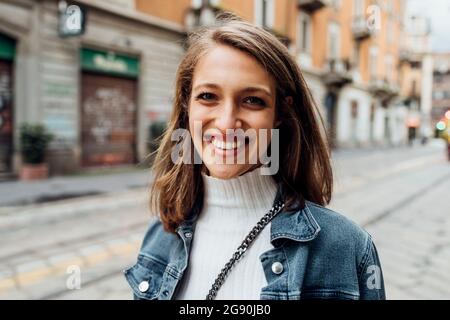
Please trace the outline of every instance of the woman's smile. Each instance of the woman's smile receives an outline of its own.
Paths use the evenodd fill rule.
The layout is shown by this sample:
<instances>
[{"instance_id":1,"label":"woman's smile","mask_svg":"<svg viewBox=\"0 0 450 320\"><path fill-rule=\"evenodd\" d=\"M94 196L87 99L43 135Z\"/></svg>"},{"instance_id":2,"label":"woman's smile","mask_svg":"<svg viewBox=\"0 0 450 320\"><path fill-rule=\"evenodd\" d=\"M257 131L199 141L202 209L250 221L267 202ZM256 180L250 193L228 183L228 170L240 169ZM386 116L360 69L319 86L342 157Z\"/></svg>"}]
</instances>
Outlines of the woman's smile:
<instances>
[{"instance_id":1,"label":"woman's smile","mask_svg":"<svg viewBox=\"0 0 450 320\"><path fill-rule=\"evenodd\" d=\"M218 135L205 135L204 139L207 148L213 148L215 155L227 157L237 155L241 152L245 151L245 149L249 144L249 139L245 137L235 136L229 136L224 138Z\"/></svg>"}]
</instances>

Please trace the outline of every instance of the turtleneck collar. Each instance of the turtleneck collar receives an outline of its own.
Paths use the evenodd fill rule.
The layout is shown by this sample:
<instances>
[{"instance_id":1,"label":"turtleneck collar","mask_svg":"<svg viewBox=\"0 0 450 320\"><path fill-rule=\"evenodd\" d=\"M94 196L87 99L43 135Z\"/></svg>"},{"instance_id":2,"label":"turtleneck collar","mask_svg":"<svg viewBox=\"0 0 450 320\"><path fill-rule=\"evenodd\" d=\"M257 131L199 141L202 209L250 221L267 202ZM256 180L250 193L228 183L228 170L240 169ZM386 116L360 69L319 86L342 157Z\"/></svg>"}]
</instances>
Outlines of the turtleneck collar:
<instances>
[{"instance_id":1,"label":"turtleneck collar","mask_svg":"<svg viewBox=\"0 0 450 320\"><path fill-rule=\"evenodd\" d=\"M210 207L221 207L224 209L245 209L261 211L267 211L272 207L277 191L277 184L272 175L261 175L261 168L257 168L240 176L230 179L221 179L212 177L202 173L205 189L205 193L204 204Z\"/></svg>"}]
</instances>

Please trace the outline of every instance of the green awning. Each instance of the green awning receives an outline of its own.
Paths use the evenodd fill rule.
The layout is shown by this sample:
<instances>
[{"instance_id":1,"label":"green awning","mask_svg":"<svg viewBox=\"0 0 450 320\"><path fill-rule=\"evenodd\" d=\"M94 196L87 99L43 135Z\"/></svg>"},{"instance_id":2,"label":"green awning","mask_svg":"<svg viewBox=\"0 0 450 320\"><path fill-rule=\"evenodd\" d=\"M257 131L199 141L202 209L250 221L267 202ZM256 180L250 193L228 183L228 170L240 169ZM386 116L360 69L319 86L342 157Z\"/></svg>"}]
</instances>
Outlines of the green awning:
<instances>
[{"instance_id":1,"label":"green awning","mask_svg":"<svg viewBox=\"0 0 450 320\"><path fill-rule=\"evenodd\" d=\"M13 60L14 60L16 48L16 41L13 39L5 35L1 34L0 35L0 59Z\"/></svg>"},{"instance_id":2,"label":"green awning","mask_svg":"<svg viewBox=\"0 0 450 320\"><path fill-rule=\"evenodd\" d=\"M97 72L112 75L136 78L139 76L139 60L138 58L119 53L102 51L93 49L83 48L81 51L81 66L83 70Z\"/></svg>"}]
</instances>

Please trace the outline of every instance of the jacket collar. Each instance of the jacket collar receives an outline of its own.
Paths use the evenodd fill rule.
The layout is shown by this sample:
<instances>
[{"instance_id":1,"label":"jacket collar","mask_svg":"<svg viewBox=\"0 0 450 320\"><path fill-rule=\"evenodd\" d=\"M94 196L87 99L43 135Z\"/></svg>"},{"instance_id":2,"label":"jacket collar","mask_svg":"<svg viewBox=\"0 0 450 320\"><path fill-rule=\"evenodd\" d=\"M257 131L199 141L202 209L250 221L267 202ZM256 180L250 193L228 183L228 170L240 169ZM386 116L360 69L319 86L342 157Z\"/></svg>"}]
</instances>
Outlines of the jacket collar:
<instances>
[{"instance_id":1,"label":"jacket collar","mask_svg":"<svg viewBox=\"0 0 450 320\"><path fill-rule=\"evenodd\" d=\"M312 240L316 237L321 228L313 216L308 206L308 201L305 201L303 208L295 211L291 211L283 210L272 219L271 226L271 242L273 245L275 241L281 239L288 239L301 242L304 242ZM276 197L274 202L281 200L283 195L282 184L279 183Z\"/></svg>"},{"instance_id":2,"label":"jacket collar","mask_svg":"<svg viewBox=\"0 0 450 320\"><path fill-rule=\"evenodd\" d=\"M310 210L309 201L305 201L303 208L295 211L291 211L283 210L274 217L271 223L271 242L273 245L275 241L282 239L288 239L301 242L305 242L313 240L317 236L321 229ZM196 220L202 209L202 204L200 201L196 201L194 207L188 217L175 231L184 239L186 233L194 233ZM280 199L282 194L282 190L281 185L279 185L276 197L274 203Z\"/></svg>"},{"instance_id":3,"label":"jacket collar","mask_svg":"<svg viewBox=\"0 0 450 320\"><path fill-rule=\"evenodd\" d=\"M305 205L302 209L295 211L286 211L284 210L274 217L271 224L271 239L272 245L276 240L283 239L288 239L301 242L304 242L312 240L317 236L321 229L318 223L314 218L306 200Z\"/></svg>"}]
</instances>

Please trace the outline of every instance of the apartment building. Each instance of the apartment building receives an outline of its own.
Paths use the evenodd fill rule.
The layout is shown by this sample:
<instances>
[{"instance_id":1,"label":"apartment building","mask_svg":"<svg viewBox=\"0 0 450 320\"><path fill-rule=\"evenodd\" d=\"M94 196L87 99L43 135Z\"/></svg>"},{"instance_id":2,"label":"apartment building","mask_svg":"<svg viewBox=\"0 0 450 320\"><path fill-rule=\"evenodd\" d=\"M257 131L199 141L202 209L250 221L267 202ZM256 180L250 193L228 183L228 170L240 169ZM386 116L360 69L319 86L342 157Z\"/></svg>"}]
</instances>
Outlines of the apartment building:
<instances>
[{"instance_id":1,"label":"apartment building","mask_svg":"<svg viewBox=\"0 0 450 320\"><path fill-rule=\"evenodd\" d=\"M406 122L409 140L426 137L430 137L432 133L431 113L432 103L433 56L431 52L431 33L430 22L425 18L418 16L406 16L404 26L403 35L401 39L400 62L400 94L404 104L408 110L408 116Z\"/></svg>"},{"instance_id":2,"label":"apartment building","mask_svg":"<svg viewBox=\"0 0 450 320\"><path fill-rule=\"evenodd\" d=\"M438 124L441 121L448 122L445 118L450 113L450 53L437 53L433 55L434 64L433 73L433 93L431 113L431 118L435 136L438 136L438 130L442 130Z\"/></svg>"},{"instance_id":3,"label":"apartment building","mask_svg":"<svg viewBox=\"0 0 450 320\"><path fill-rule=\"evenodd\" d=\"M297 49L300 64L307 75L320 80L315 82L324 94L317 94L317 100L324 106L329 132L334 145L339 147L393 144L400 144L405 141L406 133L404 122L406 111L399 101L399 75L398 71L399 51L399 40L401 36L404 7L404 1L337 0L323 1L299 1L300 34ZM313 6L319 2L323 3L323 7Z\"/></svg>"}]
</instances>

